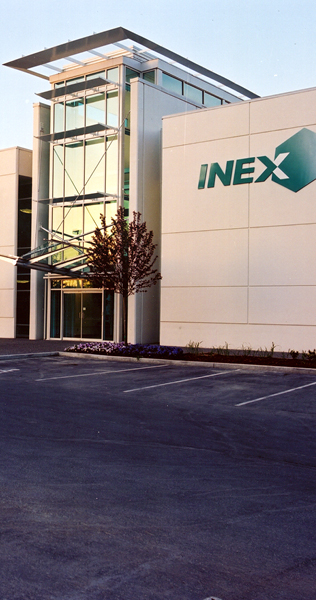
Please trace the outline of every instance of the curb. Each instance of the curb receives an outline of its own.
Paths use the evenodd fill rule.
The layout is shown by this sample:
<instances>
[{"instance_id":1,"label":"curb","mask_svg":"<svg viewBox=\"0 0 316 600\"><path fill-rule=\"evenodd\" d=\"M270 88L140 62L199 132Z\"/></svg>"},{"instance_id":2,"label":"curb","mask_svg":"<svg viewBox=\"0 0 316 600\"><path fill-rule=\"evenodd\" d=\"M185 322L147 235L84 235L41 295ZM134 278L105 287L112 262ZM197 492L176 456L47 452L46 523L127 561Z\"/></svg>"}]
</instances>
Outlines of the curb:
<instances>
[{"instance_id":1,"label":"curb","mask_svg":"<svg viewBox=\"0 0 316 600\"><path fill-rule=\"evenodd\" d=\"M212 362L186 361L165 359L143 358L128 357L110 356L85 353L67 352L59 352L58 355L65 357L70 356L73 358L91 358L99 360L130 362L163 364L177 366L195 366L211 368L230 369L235 369L237 368L242 370L275 372L312 374L316 376L316 369L305 368L301 367L269 366L271 365L255 365L239 363L222 363Z\"/></svg>"},{"instance_id":2,"label":"curb","mask_svg":"<svg viewBox=\"0 0 316 600\"><path fill-rule=\"evenodd\" d=\"M200 367L232 370L237 369L247 371L271 372L298 373L316 375L316 369L300 367L273 366L269 365L256 365L240 363L231 363L192 361L186 361L165 359L143 358L127 357L100 355L95 354L58 351L46 352L5 355L0 355L0 361L20 360L32 358L51 357L55 356L68 357L74 359L87 359L111 361L142 363L161 364L177 366Z\"/></svg>"}]
</instances>

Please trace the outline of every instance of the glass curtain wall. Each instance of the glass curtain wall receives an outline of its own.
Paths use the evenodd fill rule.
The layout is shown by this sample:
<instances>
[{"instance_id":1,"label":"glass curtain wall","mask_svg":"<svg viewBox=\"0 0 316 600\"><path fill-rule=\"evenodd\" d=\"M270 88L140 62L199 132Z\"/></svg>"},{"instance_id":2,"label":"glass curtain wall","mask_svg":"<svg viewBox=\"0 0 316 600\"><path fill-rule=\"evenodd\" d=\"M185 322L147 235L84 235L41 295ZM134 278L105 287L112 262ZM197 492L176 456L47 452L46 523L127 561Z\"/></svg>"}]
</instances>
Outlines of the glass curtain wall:
<instances>
[{"instance_id":1,"label":"glass curtain wall","mask_svg":"<svg viewBox=\"0 0 316 600\"><path fill-rule=\"evenodd\" d=\"M70 136L65 133L65 140L59 139L54 142L52 154L50 229L65 240L89 233L75 243L83 247L88 245L92 238L95 228L101 226L101 215L105 216L106 223L110 224L117 211L119 168L119 133L105 135L104 126L119 129L119 98L118 89L112 88L97 93L83 92L81 98L67 99L63 102L57 99L53 106L53 133L69 132ZM113 339L113 320L114 302L113 293L100 290L86 290L87 282L79 280L52 280L50 284L50 324L49 333L51 338ZM61 251L53 255L52 262L57 265L62 261L71 259L77 251L70 247L66 249L61 247ZM106 72L92 73L85 78L106 77L112 82L119 83L119 69L115 67ZM87 127L101 125L100 132L91 134L86 132ZM74 136L77 129L81 139L70 141L66 137ZM62 86L78 82L73 79L66 82L60 82Z\"/></svg>"}]
</instances>

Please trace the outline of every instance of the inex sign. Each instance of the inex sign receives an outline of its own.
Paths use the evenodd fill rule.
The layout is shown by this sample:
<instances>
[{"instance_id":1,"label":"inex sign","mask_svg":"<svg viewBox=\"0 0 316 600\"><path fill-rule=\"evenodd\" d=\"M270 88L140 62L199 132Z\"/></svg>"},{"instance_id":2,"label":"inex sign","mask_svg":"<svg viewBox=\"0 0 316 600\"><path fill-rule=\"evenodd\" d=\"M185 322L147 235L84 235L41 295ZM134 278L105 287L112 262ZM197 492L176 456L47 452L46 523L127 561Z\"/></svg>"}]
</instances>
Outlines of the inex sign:
<instances>
[{"instance_id":1,"label":"inex sign","mask_svg":"<svg viewBox=\"0 0 316 600\"><path fill-rule=\"evenodd\" d=\"M210 164L210 169L208 164L201 164L198 189L204 189L207 181L207 188L214 188L217 177L224 186L265 182L270 176L272 181L296 193L316 179L316 133L306 128L304 128L277 147L273 161L266 156L251 157L234 160L227 160L225 170L216 162ZM258 164L254 165L255 161L259 161L265 168L257 178L255 178L255 172Z\"/></svg>"}]
</instances>

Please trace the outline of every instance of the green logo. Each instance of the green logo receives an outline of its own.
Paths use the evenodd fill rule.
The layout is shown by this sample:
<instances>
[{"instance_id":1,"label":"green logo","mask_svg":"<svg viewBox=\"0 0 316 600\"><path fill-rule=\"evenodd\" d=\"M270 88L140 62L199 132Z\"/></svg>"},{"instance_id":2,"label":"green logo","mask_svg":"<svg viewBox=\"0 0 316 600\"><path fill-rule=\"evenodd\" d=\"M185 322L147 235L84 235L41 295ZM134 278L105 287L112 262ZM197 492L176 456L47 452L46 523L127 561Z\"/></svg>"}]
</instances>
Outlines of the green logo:
<instances>
[{"instance_id":1,"label":"green logo","mask_svg":"<svg viewBox=\"0 0 316 600\"><path fill-rule=\"evenodd\" d=\"M212 189L215 185L216 178L218 178L224 186L244 184L247 183L260 183L266 181L270 176L272 181L294 192L299 191L316 179L316 133L306 128L304 128L277 147L273 161L266 156L253 157L227 161L225 169L222 169L219 163L211 163L210 167L206 164L201 165L198 185L198 189L204 189L207 181L207 187ZM263 164L265 168L263 172L255 179L256 160Z\"/></svg>"}]
</instances>

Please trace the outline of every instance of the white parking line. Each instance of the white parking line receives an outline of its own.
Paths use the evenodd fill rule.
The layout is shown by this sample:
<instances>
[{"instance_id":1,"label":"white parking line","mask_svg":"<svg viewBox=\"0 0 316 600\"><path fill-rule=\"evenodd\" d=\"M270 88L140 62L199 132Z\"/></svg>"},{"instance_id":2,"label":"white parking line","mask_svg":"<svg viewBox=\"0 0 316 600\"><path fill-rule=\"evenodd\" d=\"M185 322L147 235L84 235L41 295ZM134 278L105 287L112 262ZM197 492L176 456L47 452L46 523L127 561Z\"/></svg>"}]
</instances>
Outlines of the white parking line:
<instances>
[{"instance_id":1,"label":"white parking line","mask_svg":"<svg viewBox=\"0 0 316 600\"><path fill-rule=\"evenodd\" d=\"M125 369L117 370L111 369L113 370L99 371L94 371L91 373L83 373L72 375L59 376L44 378L39 378L34 381L38 382L53 380L66 379L72 378L87 377L95 375L110 374L117 374L125 372L136 371L140 370L157 368L166 367L165 363L164 365L156 365L150 366Z\"/></svg>"},{"instance_id":2,"label":"white parking line","mask_svg":"<svg viewBox=\"0 0 316 600\"><path fill-rule=\"evenodd\" d=\"M200 379L214 377L220 375L224 375L229 374L233 372L240 371L240 369L236 369L231 371L226 371L207 375L179 380L158 384L131 389L127 390L124 390L124 393L126 393L148 389L177 384Z\"/></svg>"},{"instance_id":3,"label":"white parking line","mask_svg":"<svg viewBox=\"0 0 316 600\"><path fill-rule=\"evenodd\" d=\"M4 370L0 370L0 374L5 373L7 373L15 371L19 371L21 369L8 369Z\"/></svg>"},{"instance_id":4,"label":"white parking line","mask_svg":"<svg viewBox=\"0 0 316 600\"><path fill-rule=\"evenodd\" d=\"M315 385L316 385L316 381L311 383L294 388L289 389L276 393L261 397L234 405L237 407L243 406L249 404L259 402L259 401L285 394L293 392L302 389Z\"/></svg>"}]
</instances>

